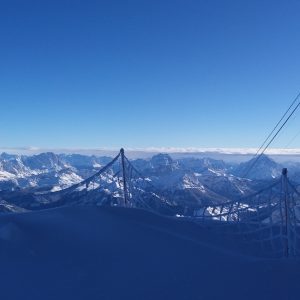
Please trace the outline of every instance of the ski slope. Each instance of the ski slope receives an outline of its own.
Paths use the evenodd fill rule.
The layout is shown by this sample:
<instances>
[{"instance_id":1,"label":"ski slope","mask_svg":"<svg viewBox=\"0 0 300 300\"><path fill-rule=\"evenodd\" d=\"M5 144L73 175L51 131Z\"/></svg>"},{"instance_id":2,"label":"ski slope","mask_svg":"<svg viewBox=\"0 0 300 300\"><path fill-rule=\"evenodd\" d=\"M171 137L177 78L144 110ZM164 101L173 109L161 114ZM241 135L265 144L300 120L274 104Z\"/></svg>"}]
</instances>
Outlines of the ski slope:
<instances>
[{"instance_id":1,"label":"ski slope","mask_svg":"<svg viewBox=\"0 0 300 300\"><path fill-rule=\"evenodd\" d=\"M63 207L56 209L17 214L4 214L0 216L0 289L1 299L51 300L70 299L102 300L109 299L257 299L300 299L300 261L281 259L283 260L260 259L242 254L239 240L218 234L209 226L201 226L184 220L161 217L141 210L117 208L83 207Z\"/></svg>"}]
</instances>

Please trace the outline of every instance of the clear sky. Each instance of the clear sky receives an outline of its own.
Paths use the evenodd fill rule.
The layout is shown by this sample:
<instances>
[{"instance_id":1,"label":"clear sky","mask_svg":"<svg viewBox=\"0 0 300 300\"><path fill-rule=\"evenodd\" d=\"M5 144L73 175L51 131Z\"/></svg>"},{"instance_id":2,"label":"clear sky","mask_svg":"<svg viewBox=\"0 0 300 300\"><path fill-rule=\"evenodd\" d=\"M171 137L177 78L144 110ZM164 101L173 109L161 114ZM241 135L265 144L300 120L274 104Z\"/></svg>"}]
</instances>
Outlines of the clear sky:
<instances>
[{"instance_id":1,"label":"clear sky","mask_svg":"<svg viewBox=\"0 0 300 300\"><path fill-rule=\"evenodd\" d=\"M1 0L0 5L0 147L32 146L43 147L81 147L85 148L106 147L258 147L299 91L300 87L300 1L290 0L254 0L250 1L236 0L129 0L85 1L45 0ZM284 147L300 147L300 114L299 112L273 146Z\"/></svg>"}]
</instances>

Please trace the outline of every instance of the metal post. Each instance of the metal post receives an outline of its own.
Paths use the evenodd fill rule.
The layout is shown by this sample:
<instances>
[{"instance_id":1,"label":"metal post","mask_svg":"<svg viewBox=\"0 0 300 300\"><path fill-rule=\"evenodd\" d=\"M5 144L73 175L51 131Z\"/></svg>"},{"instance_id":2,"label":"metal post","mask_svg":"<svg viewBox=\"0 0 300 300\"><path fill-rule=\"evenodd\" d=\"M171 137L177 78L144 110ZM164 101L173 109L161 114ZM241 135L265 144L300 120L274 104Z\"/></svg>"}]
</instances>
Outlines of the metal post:
<instances>
[{"instance_id":1,"label":"metal post","mask_svg":"<svg viewBox=\"0 0 300 300\"><path fill-rule=\"evenodd\" d=\"M124 204L125 207L127 207L128 202L127 185L126 177L125 166L125 157L124 150L122 147L120 150L121 157L122 169L123 185Z\"/></svg>"},{"instance_id":2,"label":"metal post","mask_svg":"<svg viewBox=\"0 0 300 300\"><path fill-rule=\"evenodd\" d=\"M285 238L286 242L285 247L285 256L288 258L290 255L290 224L289 207L288 194L287 175L287 168L283 168L282 171L282 181L284 202L285 222Z\"/></svg>"}]
</instances>

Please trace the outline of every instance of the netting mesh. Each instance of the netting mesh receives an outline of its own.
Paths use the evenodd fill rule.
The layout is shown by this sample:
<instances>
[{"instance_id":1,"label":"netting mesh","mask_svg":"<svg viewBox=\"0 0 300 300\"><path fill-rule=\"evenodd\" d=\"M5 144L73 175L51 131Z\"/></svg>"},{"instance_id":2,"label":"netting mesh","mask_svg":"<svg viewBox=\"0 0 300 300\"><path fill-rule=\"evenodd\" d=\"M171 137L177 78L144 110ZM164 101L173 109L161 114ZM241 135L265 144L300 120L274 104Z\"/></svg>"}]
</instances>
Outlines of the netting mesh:
<instances>
[{"instance_id":1,"label":"netting mesh","mask_svg":"<svg viewBox=\"0 0 300 300\"><path fill-rule=\"evenodd\" d=\"M237 236L245 244L248 251L254 254L271 257L300 257L300 233L299 229L300 221L300 194L290 181L284 176L268 187L252 195L242 198L238 201L234 201L216 205L209 205L196 210L194 216L194 220L203 224L213 223L212 229L225 234Z\"/></svg>"},{"instance_id":2,"label":"netting mesh","mask_svg":"<svg viewBox=\"0 0 300 300\"><path fill-rule=\"evenodd\" d=\"M68 199L70 204L70 199L74 199L74 204L88 204L107 205L140 208L156 212L160 211L169 215L173 213L167 200L157 192L157 190L152 184L150 179L143 176L131 163L127 158L120 153L108 164L102 168L92 176L81 182L72 186L69 188L56 193L57 198Z\"/></svg>"},{"instance_id":3,"label":"netting mesh","mask_svg":"<svg viewBox=\"0 0 300 300\"><path fill-rule=\"evenodd\" d=\"M272 257L300 257L300 193L297 187L290 182L285 171L280 179L276 180L269 186L253 194L240 199L220 204L203 206L195 211L192 220L205 226L209 225L211 229L223 234L237 237L237 241L241 241L250 254ZM145 209L156 213L174 216L176 214L170 200L163 196L152 184L150 179L143 176L124 155L122 150L112 161L92 176L81 182L60 192L51 194L52 200L56 197L65 199L74 197L75 201L94 203L98 205L115 205L119 206Z\"/></svg>"}]
</instances>

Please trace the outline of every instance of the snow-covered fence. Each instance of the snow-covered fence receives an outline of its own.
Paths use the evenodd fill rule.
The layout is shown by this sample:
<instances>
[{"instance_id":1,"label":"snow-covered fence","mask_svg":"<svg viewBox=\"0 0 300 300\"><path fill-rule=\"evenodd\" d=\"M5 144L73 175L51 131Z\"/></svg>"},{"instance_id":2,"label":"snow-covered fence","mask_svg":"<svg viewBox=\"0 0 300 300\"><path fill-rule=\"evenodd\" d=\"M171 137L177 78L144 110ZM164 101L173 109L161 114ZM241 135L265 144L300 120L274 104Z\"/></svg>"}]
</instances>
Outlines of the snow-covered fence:
<instances>
[{"instance_id":1,"label":"snow-covered fence","mask_svg":"<svg viewBox=\"0 0 300 300\"><path fill-rule=\"evenodd\" d=\"M225 234L233 235L237 235L255 251L271 257L293 257L300 258L300 194L296 187L291 183L287 177L287 170L283 169L281 178L266 188L256 193L243 198L238 201L234 201L215 205L208 205L194 211L194 220L203 224L212 224L214 229Z\"/></svg>"},{"instance_id":2,"label":"snow-covered fence","mask_svg":"<svg viewBox=\"0 0 300 300\"><path fill-rule=\"evenodd\" d=\"M132 164L125 155L124 148L120 150L116 157L90 177L65 189L45 194L40 195L40 202L44 201L53 205L66 203L75 205L82 204L92 204L102 206L117 206L131 208L139 208L168 215L176 215L172 206L164 196L159 194L158 189L152 184L150 179L143 176Z\"/></svg>"}]
</instances>

